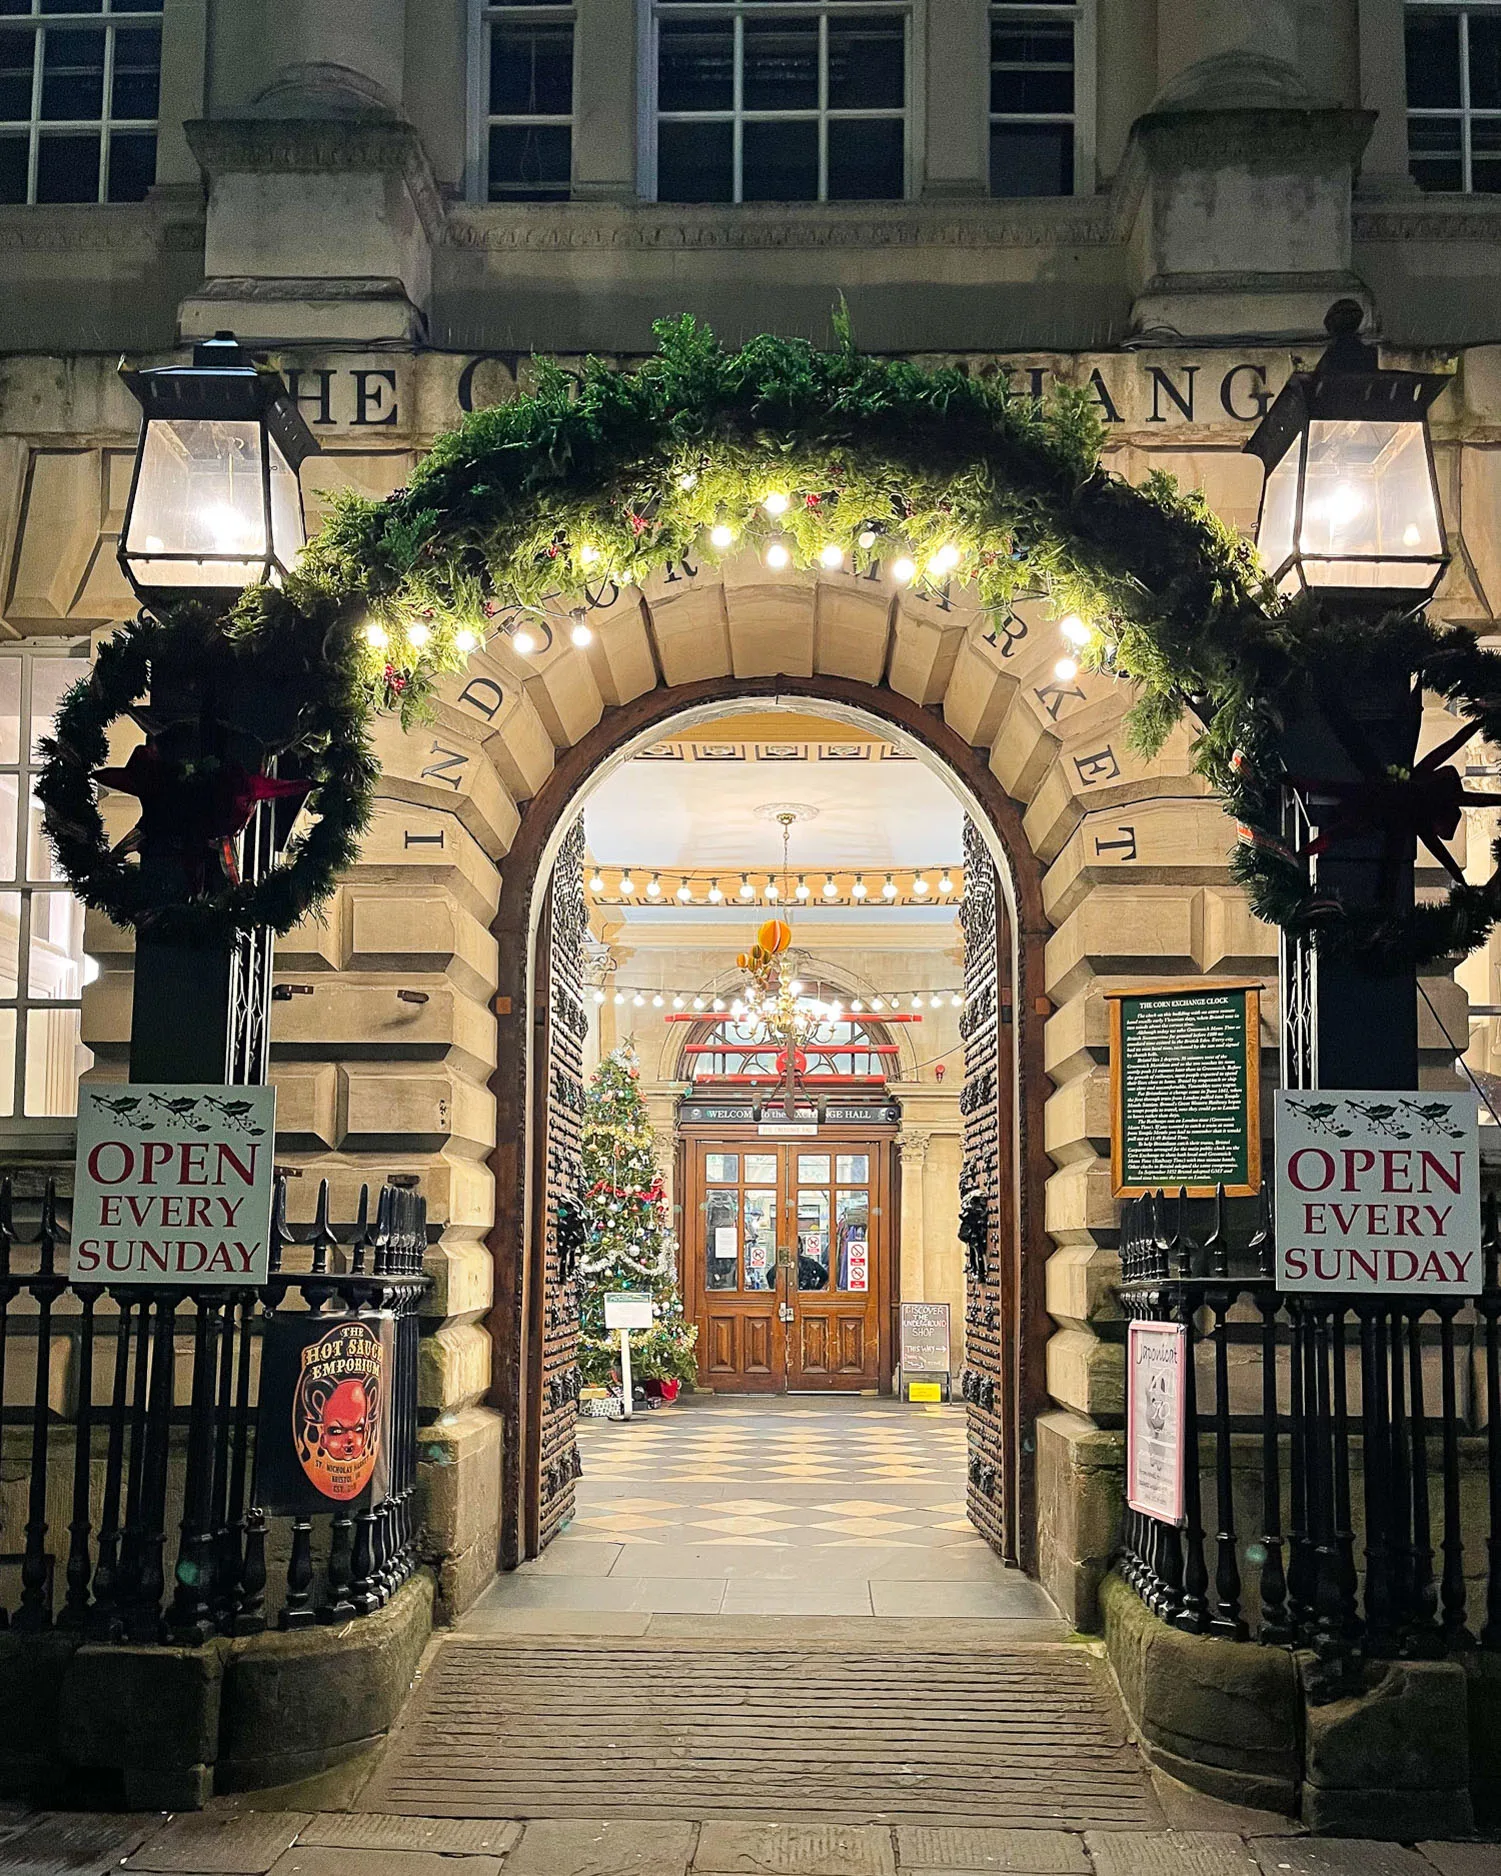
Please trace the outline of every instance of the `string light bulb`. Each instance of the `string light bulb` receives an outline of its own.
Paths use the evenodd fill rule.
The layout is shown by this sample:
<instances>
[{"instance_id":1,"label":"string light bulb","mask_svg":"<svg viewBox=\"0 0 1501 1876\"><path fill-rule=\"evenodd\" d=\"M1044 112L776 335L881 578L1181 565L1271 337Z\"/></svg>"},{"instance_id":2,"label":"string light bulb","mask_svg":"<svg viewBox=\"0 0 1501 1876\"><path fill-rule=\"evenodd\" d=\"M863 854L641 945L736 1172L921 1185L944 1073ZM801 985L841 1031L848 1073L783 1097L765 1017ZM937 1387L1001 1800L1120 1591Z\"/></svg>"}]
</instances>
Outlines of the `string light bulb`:
<instances>
[{"instance_id":1,"label":"string light bulb","mask_svg":"<svg viewBox=\"0 0 1501 1876\"><path fill-rule=\"evenodd\" d=\"M687 471L677 477L677 486L684 492L690 491L698 484L699 476L696 471Z\"/></svg>"},{"instance_id":2,"label":"string light bulb","mask_svg":"<svg viewBox=\"0 0 1501 1876\"><path fill-rule=\"evenodd\" d=\"M795 891L795 897L802 902L810 898L810 889L807 884L805 876L799 875Z\"/></svg>"},{"instance_id":3,"label":"string light bulb","mask_svg":"<svg viewBox=\"0 0 1501 1876\"><path fill-rule=\"evenodd\" d=\"M405 634L408 644L415 649L420 650L428 644L432 636L431 626L419 621L408 624L405 629Z\"/></svg>"},{"instance_id":4,"label":"string light bulb","mask_svg":"<svg viewBox=\"0 0 1501 1876\"><path fill-rule=\"evenodd\" d=\"M770 567L778 570L786 568L790 561L790 554L786 545L780 539L770 543L765 550L765 563Z\"/></svg>"},{"instance_id":5,"label":"string light bulb","mask_svg":"<svg viewBox=\"0 0 1501 1876\"><path fill-rule=\"evenodd\" d=\"M1070 682L1078 675L1079 667L1077 660L1071 657L1063 657L1056 662L1054 668L1054 675L1061 682Z\"/></svg>"},{"instance_id":6,"label":"string light bulb","mask_svg":"<svg viewBox=\"0 0 1501 1876\"><path fill-rule=\"evenodd\" d=\"M819 559L822 566L830 570L837 570L843 567L844 561L844 551L837 543L829 542L820 551Z\"/></svg>"},{"instance_id":7,"label":"string light bulb","mask_svg":"<svg viewBox=\"0 0 1501 1876\"><path fill-rule=\"evenodd\" d=\"M826 899L834 899L837 895L837 887L832 875L826 875L822 890L822 896Z\"/></svg>"},{"instance_id":8,"label":"string light bulb","mask_svg":"<svg viewBox=\"0 0 1501 1876\"><path fill-rule=\"evenodd\" d=\"M707 897L711 903L718 904L722 902L724 895L718 884L717 878L712 878Z\"/></svg>"},{"instance_id":9,"label":"string light bulb","mask_svg":"<svg viewBox=\"0 0 1501 1876\"><path fill-rule=\"evenodd\" d=\"M635 883L632 875L627 871L621 875L619 887L620 893L624 896L634 895Z\"/></svg>"},{"instance_id":10,"label":"string light bulb","mask_svg":"<svg viewBox=\"0 0 1501 1876\"><path fill-rule=\"evenodd\" d=\"M700 1011L704 1009L706 1004L705 998L701 996L696 996L692 1001L692 1006L696 1011Z\"/></svg>"},{"instance_id":11,"label":"string light bulb","mask_svg":"<svg viewBox=\"0 0 1501 1876\"><path fill-rule=\"evenodd\" d=\"M1090 627L1075 613L1070 613L1061 620L1059 628L1062 635L1067 642L1081 649L1089 644L1093 635Z\"/></svg>"},{"instance_id":12,"label":"string light bulb","mask_svg":"<svg viewBox=\"0 0 1501 1876\"><path fill-rule=\"evenodd\" d=\"M478 634L469 628L462 628L454 634L454 642L456 649L463 653L469 653L478 648L480 642Z\"/></svg>"},{"instance_id":13,"label":"string light bulb","mask_svg":"<svg viewBox=\"0 0 1501 1876\"><path fill-rule=\"evenodd\" d=\"M691 903L693 896L692 889L688 880L685 876L681 881L676 896L681 903Z\"/></svg>"},{"instance_id":14,"label":"string light bulb","mask_svg":"<svg viewBox=\"0 0 1501 1876\"><path fill-rule=\"evenodd\" d=\"M868 890L863 877L857 877L852 885L851 896L857 900L865 900Z\"/></svg>"},{"instance_id":15,"label":"string light bulb","mask_svg":"<svg viewBox=\"0 0 1501 1876\"><path fill-rule=\"evenodd\" d=\"M579 558L582 565L591 566L597 563L601 557L599 547L589 543L582 543L579 549Z\"/></svg>"},{"instance_id":16,"label":"string light bulb","mask_svg":"<svg viewBox=\"0 0 1501 1876\"><path fill-rule=\"evenodd\" d=\"M938 889L940 893L946 895L952 893L954 889L954 881L946 868L938 880Z\"/></svg>"},{"instance_id":17,"label":"string light bulb","mask_svg":"<svg viewBox=\"0 0 1501 1876\"><path fill-rule=\"evenodd\" d=\"M774 517L780 516L786 512L789 505L789 500L786 494L780 491L770 491L763 498L762 505L766 513Z\"/></svg>"},{"instance_id":18,"label":"string light bulb","mask_svg":"<svg viewBox=\"0 0 1501 1876\"><path fill-rule=\"evenodd\" d=\"M908 556L899 556L891 565L891 575L896 584L904 586L909 585L915 577L917 571L915 562Z\"/></svg>"},{"instance_id":19,"label":"string light bulb","mask_svg":"<svg viewBox=\"0 0 1501 1876\"><path fill-rule=\"evenodd\" d=\"M593 641L594 635L592 629L581 615L575 618L572 624L570 634L572 644L578 648L587 648Z\"/></svg>"},{"instance_id":20,"label":"string light bulb","mask_svg":"<svg viewBox=\"0 0 1501 1876\"><path fill-rule=\"evenodd\" d=\"M647 897L654 899L660 898L661 894L660 879L658 873L652 873L646 889Z\"/></svg>"},{"instance_id":21,"label":"string light bulb","mask_svg":"<svg viewBox=\"0 0 1501 1876\"><path fill-rule=\"evenodd\" d=\"M382 650L389 646L389 635L385 628L373 620L364 627L363 634L366 643L373 649Z\"/></svg>"},{"instance_id":22,"label":"string light bulb","mask_svg":"<svg viewBox=\"0 0 1501 1876\"><path fill-rule=\"evenodd\" d=\"M882 886L881 890L883 898L889 901L897 897L897 889L892 875L888 873Z\"/></svg>"},{"instance_id":23,"label":"string light bulb","mask_svg":"<svg viewBox=\"0 0 1501 1876\"><path fill-rule=\"evenodd\" d=\"M739 890L739 897L746 902L755 897L755 889L746 874L742 874Z\"/></svg>"},{"instance_id":24,"label":"string light bulb","mask_svg":"<svg viewBox=\"0 0 1501 1876\"><path fill-rule=\"evenodd\" d=\"M632 1000L634 1007L644 1007L645 999L641 992L637 991Z\"/></svg>"},{"instance_id":25,"label":"string light bulb","mask_svg":"<svg viewBox=\"0 0 1501 1876\"><path fill-rule=\"evenodd\" d=\"M605 882L601 874L597 870L592 875L589 881L589 889L594 895L602 894L605 889Z\"/></svg>"},{"instance_id":26,"label":"string light bulb","mask_svg":"<svg viewBox=\"0 0 1501 1876\"><path fill-rule=\"evenodd\" d=\"M660 1008L664 1007L664 999L660 993L656 993L651 1000L653 1008Z\"/></svg>"},{"instance_id":27,"label":"string light bulb","mask_svg":"<svg viewBox=\"0 0 1501 1876\"><path fill-rule=\"evenodd\" d=\"M764 896L768 902L777 902L780 898L780 890L774 878L768 877L764 892Z\"/></svg>"},{"instance_id":28,"label":"string light bulb","mask_svg":"<svg viewBox=\"0 0 1501 1876\"><path fill-rule=\"evenodd\" d=\"M912 890L914 895L919 898L927 897L931 889L929 884L924 875L919 874L914 877Z\"/></svg>"},{"instance_id":29,"label":"string light bulb","mask_svg":"<svg viewBox=\"0 0 1501 1876\"><path fill-rule=\"evenodd\" d=\"M605 992L601 989L596 988L593 993L593 1000L596 1005L602 1005L605 1000Z\"/></svg>"},{"instance_id":30,"label":"string light bulb","mask_svg":"<svg viewBox=\"0 0 1501 1876\"><path fill-rule=\"evenodd\" d=\"M852 1012L859 1013L863 1011L863 1003L861 999L857 997L852 999L851 1008Z\"/></svg>"},{"instance_id":31,"label":"string light bulb","mask_svg":"<svg viewBox=\"0 0 1501 1876\"><path fill-rule=\"evenodd\" d=\"M873 547L877 538L876 531L869 526L861 530L857 536L858 544L861 548L867 551Z\"/></svg>"},{"instance_id":32,"label":"string light bulb","mask_svg":"<svg viewBox=\"0 0 1501 1876\"><path fill-rule=\"evenodd\" d=\"M511 640L513 651L522 656L529 656L538 649L538 641L531 631L523 627L513 633Z\"/></svg>"},{"instance_id":33,"label":"string light bulb","mask_svg":"<svg viewBox=\"0 0 1501 1876\"><path fill-rule=\"evenodd\" d=\"M717 1013L723 1012L725 1005L722 998L716 997L712 1003L712 1010Z\"/></svg>"},{"instance_id":34,"label":"string light bulb","mask_svg":"<svg viewBox=\"0 0 1501 1876\"><path fill-rule=\"evenodd\" d=\"M957 992L951 995L950 1002L950 1006L955 1009L962 1009L964 1000L961 994Z\"/></svg>"},{"instance_id":35,"label":"string light bulb","mask_svg":"<svg viewBox=\"0 0 1501 1876\"><path fill-rule=\"evenodd\" d=\"M676 1010L681 1010L684 1006L684 997L680 994L675 994L672 1000L672 1007Z\"/></svg>"},{"instance_id":36,"label":"string light bulb","mask_svg":"<svg viewBox=\"0 0 1501 1876\"><path fill-rule=\"evenodd\" d=\"M959 563L961 557L960 550L951 543L945 543L931 556L927 564L927 572L941 577L951 572Z\"/></svg>"},{"instance_id":37,"label":"string light bulb","mask_svg":"<svg viewBox=\"0 0 1501 1876\"><path fill-rule=\"evenodd\" d=\"M883 998L879 996L873 997L871 1006L874 1011L878 1012L883 1011L885 1007L885 1003Z\"/></svg>"},{"instance_id":38,"label":"string light bulb","mask_svg":"<svg viewBox=\"0 0 1501 1876\"><path fill-rule=\"evenodd\" d=\"M736 538L734 529L723 523L718 523L710 530L710 542L716 549L725 549L731 546Z\"/></svg>"},{"instance_id":39,"label":"string light bulb","mask_svg":"<svg viewBox=\"0 0 1501 1876\"><path fill-rule=\"evenodd\" d=\"M624 1004L626 999L623 992L616 992L613 1001L616 1006L620 1006Z\"/></svg>"},{"instance_id":40,"label":"string light bulb","mask_svg":"<svg viewBox=\"0 0 1501 1876\"><path fill-rule=\"evenodd\" d=\"M921 1009L925 1007L924 1000L920 994L914 993L910 999L911 1007L915 1010Z\"/></svg>"}]
</instances>

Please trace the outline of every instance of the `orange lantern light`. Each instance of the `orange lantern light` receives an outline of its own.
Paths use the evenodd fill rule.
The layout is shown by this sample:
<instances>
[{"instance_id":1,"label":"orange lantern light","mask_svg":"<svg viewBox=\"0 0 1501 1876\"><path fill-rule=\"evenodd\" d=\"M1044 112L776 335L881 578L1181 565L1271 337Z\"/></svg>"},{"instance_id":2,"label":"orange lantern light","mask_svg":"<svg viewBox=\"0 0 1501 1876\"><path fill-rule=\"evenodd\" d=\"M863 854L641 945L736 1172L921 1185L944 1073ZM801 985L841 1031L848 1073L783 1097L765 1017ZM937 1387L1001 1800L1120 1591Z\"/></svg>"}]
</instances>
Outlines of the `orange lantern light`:
<instances>
[{"instance_id":1,"label":"orange lantern light","mask_svg":"<svg viewBox=\"0 0 1501 1876\"><path fill-rule=\"evenodd\" d=\"M769 954L776 955L787 949L790 944L792 935L789 924L780 919L771 919L762 924L757 934L759 944Z\"/></svg>"}]
</instances>

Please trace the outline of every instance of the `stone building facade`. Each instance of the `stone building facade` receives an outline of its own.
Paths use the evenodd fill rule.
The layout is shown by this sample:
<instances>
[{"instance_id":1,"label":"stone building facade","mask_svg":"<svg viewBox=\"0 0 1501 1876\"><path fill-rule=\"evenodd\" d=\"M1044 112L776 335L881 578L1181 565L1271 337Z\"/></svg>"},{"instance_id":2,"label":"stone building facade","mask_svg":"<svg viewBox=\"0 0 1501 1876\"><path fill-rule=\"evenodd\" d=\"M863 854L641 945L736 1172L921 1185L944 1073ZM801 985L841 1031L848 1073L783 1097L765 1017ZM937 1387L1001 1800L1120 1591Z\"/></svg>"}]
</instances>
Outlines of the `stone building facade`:
<instances>
[{"instance_id":1,"label":"stone building facade","mask_svg":"<svg viewBox=\"0 0 1501 1876\"><path fill-rule=\"evenodd\" d=\"M120 351L154 362L223 327L276 355L324 451L303 472L312 522L337 488L391 491L442 429L527 382L530 353L640 355L656 318L691 311L732 341L769 329L825 341L841 294L863 346L1005 375L1022 395L1078 384L1100 407L1110 466L1132 479L1167 469L1239 529L1253 527L1261 472L1241 446L1296 358L1312 359L1330 300L1357 296L1392 359L1455 370L1433 422L1452 559L1434 610L1489 634L1501 594L1501 337L1495 309L1501 247L1486 9L1452 0L1148 0L791 0L777 8L655 0L487 5L478 0L189 0L72 14L48 4L0 18L0 230L7 290L0 298L0 697L17 725L133 606L114 559L138 416L114 371ZM964 603L732 561L718 575L681 568L593 613L594 643L525 657L497 641L418 729L380 724L381 805L329 915L279 943L273 1051L285 1156L307 1182L327 1173L345 1216L361 1179L415 1171L441 1230L422 1378L428 1528L447 1609L465 1607L492 1573L506 1519L489 1316L494 1300L498 1049L518 1013L495 920L510 855L557 765L629 710L639 743L760 692L889 731L926 720L973 753L1015 810L1016 848L995 853L1015 926L1032 892L1042 976L1025 991L1042 1053L1016 1094L1023 1123L1046 1150L1045 1207L1026 1224L1050 1320L1028 1521L1038 1570L1066 1610L1086 1625L1111 1540L1122 1394L1108 1141L1105 992L1149 977L1276 975L1276 943L1228 881L1229 824L1190 769L1186 732L1149 762L1128 745L1121 688L1104 676L1057 677L1058 634L1041 602L1001 629ZM11 736L16 962L0 993L0 1042L12 1036L9 1147L64 1152L76 1072L124 1072L131 950L121 933L76 921L33 841L25 729ZM903 1208L950 1152L935 1092L913 1089ZM1441 1081L1468 1040L1464 993L1445 983L1421 1018L1428 1071ZM1481 957L1464 979L1484 1008L1495 970Z\"/></svg>"}]
</instances>

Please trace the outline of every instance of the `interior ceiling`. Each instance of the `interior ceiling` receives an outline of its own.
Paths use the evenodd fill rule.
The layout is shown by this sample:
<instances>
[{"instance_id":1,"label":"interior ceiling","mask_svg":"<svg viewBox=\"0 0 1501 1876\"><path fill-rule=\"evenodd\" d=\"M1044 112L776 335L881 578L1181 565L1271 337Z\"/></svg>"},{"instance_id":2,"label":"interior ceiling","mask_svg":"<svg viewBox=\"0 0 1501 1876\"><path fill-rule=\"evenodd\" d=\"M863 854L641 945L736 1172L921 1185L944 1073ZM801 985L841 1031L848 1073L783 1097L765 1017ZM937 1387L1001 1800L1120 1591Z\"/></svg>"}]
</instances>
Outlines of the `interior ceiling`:
<instances>
[{"instance_id":1,"label":"interior ceiling","mask_svg":"<svg viewBox=\"0 0 1501 1876\"><path fill-rule=\"evenodd\" d=\"M781 828L756 810L772 803L800 804L817 812L791 829L790 862L793 874L823 867L844 869L958 865L962 859L963 810L954 794L924 764L874 735L799 712L731 716L666 739L623 765L598 786L585 805L586 850L594 863L670 871L677 868L765 871L781 867Z\"/></svg>"}]
</instances>

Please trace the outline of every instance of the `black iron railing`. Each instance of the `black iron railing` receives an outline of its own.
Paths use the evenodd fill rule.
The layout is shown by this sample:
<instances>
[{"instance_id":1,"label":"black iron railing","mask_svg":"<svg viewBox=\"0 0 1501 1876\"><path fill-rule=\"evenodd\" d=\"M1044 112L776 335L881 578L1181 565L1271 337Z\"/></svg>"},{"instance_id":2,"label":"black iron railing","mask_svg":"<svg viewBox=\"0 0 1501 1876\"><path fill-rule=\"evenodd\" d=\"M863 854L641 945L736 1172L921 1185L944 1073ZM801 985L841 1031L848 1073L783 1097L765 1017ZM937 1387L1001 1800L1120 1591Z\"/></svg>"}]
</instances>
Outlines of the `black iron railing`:
<instances>
[{"instance_id":1,"label":"black iron railing","mask_svg":"<svg viewBox=\"0 0 1501 1876\"><path fill-rule=\"evenodd\" d=\"M1188 1632L1312 1648L1330 1662L1359 1655L1438 1655L1476 1645L1501 1651L1501 1237L1494 1200L1484 1208L1482 1295L1470 1300L1280 1295L1275 1288L1273 1232L1265 1199L1242 1248L1230 1245L1223 1194L1210 1202L1156 1194L1126 1204L1121 1231L1122 1296L1126 1317L1186 1324L1184 1515L1181 1527L1127 1508L1119 1567L1154 1613Z\"/></svg>"},{"instance_id":2,"label":"black iron railing","mask_svg":"<svg viewBox=\"0 0 1501 1876\"><path fill-rule=\"evenodd\" d=\"M426 1201L410 1189L382 1187L372 1220L364 1187L355 1224L339 1230L330 1222L328 1182L321 1183L312 1226L296 1232L287 1225L285 1179L278 1178L273 1207L269 1281L261 1288L158 1288L69 1282L67 1232L53 1183L28 1207L0 1183L0 1405L0 1625L24 1632L60 1627L105 1640L189 1642L259 1632L271 1618L285 1629L361 1615L384 1604L415 1567L418 1308L425 1287ZM385 1494L380 1503L311 1517L269 1518L257 1491L257 1414L261 1358L268 1323L307 1312L332 1316L353 1312L392 1332L393 1360ZM24 1525L13 1489L17 1459L24 1463Z\"/></svg>"}]
</instances>

